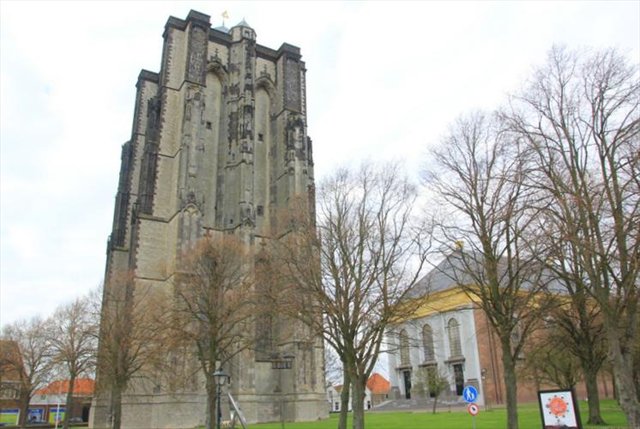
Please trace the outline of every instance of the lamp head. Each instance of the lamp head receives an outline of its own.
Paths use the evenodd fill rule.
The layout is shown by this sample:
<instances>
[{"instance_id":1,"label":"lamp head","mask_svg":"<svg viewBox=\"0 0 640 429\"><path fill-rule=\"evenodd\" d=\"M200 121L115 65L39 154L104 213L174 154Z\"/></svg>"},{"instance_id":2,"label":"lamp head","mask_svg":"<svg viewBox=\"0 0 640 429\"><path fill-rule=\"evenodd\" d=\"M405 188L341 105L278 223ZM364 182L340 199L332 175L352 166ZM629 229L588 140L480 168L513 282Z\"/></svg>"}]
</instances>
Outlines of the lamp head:
<instances>
[{"instance_id":1,"label":"lamp head","mask_svg":"<svg viewBox=\"0 0 640 429\"><path fill-rule=\"evenodd\" d=\"M221 368L218 368L213 374L215 384L218 386L222 386L228 383L230 378L230 376L223 372Z\"/></svg>"}]
</instances>

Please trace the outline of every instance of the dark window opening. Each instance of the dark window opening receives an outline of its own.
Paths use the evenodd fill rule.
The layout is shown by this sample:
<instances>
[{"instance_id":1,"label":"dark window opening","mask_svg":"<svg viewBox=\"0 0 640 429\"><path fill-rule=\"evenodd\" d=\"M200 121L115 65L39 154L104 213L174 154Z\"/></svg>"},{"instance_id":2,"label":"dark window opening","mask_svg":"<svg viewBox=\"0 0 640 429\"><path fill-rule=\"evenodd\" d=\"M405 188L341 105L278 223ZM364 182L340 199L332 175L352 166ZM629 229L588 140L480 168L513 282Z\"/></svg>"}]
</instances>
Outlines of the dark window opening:
<instances>
[{"instance_id":1,"label":"dark window opening","mask_svg":"<svg viewBox=\"0 0 640 429\"><path fill-rule=\"evenodd\" d=\"M464 387L464 378L463 365L461 364L454 364L453 367L454 373L454 377L456 389L456 395L460 397L463 393Z\"/></svg>"},{"instance_id":2,"label":"dark window opening","mask_svg":"<svg viewBox=\"0 0 640 429\"><path fill-rule=\"evenodd\" d=\"M262 141L263 143L264 137L262 133L258 133L258 139L261 143Z\"/></svg>"},{"instance_id":3,"label":"dark window opening","mask_svg":"<svg viewBox=\"0 0 640 429\"><path fill-rule=\"evenodd\" d=\"M206 123L206 128L208 129L212 129L212 123L208 121Z\"/></svg>"},{"instance_id":4,"label":"dark window opening","mask_svg":"<svg viewBox=\"0 0 640 429\"><path fill-rule=\"evenodd\" d=\"M408 371L403 371L403 376L405 391L405 399L411 399L411 371L406 370Z\"/></svg>"}]
</instances>

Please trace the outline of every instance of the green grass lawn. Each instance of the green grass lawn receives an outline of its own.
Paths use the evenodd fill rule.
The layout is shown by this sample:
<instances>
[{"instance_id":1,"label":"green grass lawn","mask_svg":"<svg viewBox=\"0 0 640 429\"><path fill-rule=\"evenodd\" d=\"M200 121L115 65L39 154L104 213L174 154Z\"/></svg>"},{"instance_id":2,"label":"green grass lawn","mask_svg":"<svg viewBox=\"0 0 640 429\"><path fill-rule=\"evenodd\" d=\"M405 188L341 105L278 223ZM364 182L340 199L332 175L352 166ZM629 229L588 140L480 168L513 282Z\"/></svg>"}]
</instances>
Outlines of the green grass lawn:
<instances>
[{"instance_id":1,"label":"green grass lawn","mask_svg":"<svg viewBox=\"0 0 640 429\"><path fill-rule=\"evenodd\" d=\"M385 413L367 412L365 419L366 429L472 429L472 417L464 410L450 412L440 411L434 415L429 412L401 412ZM624 416L614 401L602 401L601 408L603 417L608 424L607 426L586 426L587 410L587 402L579 402L584 427L591 429L610 429L627 428L626 421ZM482 410L476 418L476 429L506 429L506 412L504 408L495 408L488 411ZM520 429L541 429L541 422L538 404L526 404L519 407L519 417ZM335 429L337 425L337 415L333 413L328 420L315 422L295 423L285 423L285 429ZM251 425L260 429L281 429L281 423Z\"/></svg>"}]
</instances>

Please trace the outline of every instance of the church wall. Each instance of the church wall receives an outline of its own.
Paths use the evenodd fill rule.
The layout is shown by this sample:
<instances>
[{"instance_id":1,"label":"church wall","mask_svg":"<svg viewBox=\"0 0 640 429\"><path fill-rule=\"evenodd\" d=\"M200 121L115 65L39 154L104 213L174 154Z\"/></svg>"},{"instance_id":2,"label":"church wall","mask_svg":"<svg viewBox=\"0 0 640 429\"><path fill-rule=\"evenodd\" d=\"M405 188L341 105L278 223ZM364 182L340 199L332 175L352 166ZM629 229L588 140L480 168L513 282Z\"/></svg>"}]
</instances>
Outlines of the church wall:
<instances>
[{"instance_id":1,"label":"church wall","mask_svg":"<svg viewBox=\"0 0 640 429\"><path fill-rule=\"evenodd\" d=\"M490 404L503 404L505 400L505 392L502 381L504 376L501 360L500 345L499 340L490 325L484 311L476 309L474 313L477 329L476 334L478 338L478 352L481 366L484 370L483 383L483 390L485 403Z\"/></svg>"},{"instance_id":2,"label":"church wall","mask_svg":"<svg viewBox=\"0 0 640 429\"><path fill-rule=\"evenodd\" d=\"M503 380L504 374L501 363L502 355L499 339L489 324L486 316L482 310L475 309L475 318L477 326L478 348L480 364L484 374L483 386L487 404L504 404L506 400L506 392ZM552 385L538 385L524 374L522 366L523 361L520 361L516 369L518 377L518 402L537 402L537 390L555 389L559 387ZM601 371L598 378L598 383L600 398L611 398L613 394L611 376ZM579 382L575 389L579 399L586 399L586 388L583 382ZM529 337L528 345L535 344L535 337Z\"/></svg>"},{"instance_id":3,"label":"church wall","mask_svg":"<svg viewBox=\"0 0 640 429\"><path fill-rule=\"evenodd\" d=\"M148 429L175 428L193 428L202 424L202 417L194 413L194 409L204 409L205 405L203 395L189 394L183 394L178 396L167 394L158 394L156 395L146 395L128 396L123 403L123 427L132 427Z\"/></svg>"},{"instance_id":4,"label":"church wall","mask_svg":"<svg viewBox=\"0 0 640 429\"><path fill-rule=\"evenodd\" d=\"M411 397L425 397L426 391L426 382L421 372L425 367L435 365L440 373L448 378L449 388L442 394L442 398L456 400L460 397L456 393L453 365L462 365L464 380L465 384L472 384L479 387L480 373L480 362L478 354L478 341L475 328L474 311L469 305L464 307L450 309L440 312L433 312L429 315L408 321L393 328L393 332L387 335L393 351L389 358L389 373L392 390L396 392L396 396L404 398L406 391L404 380L404 371L411 370ZM460 342L462 354L452 356L448 328L448 324L451 319L455 319L459 323ZM422 331L426 323L431 327L433 334L434 360L426 361ZM405 365L400 359L400 345L398 340L399 334L403 329L407 332L409 340L409 347L410 365ZM477 403L483 404L482 395Z\"/></svg>"},{"instance_id":5,"label":"church wall","mask_svg":"<svg viewBox=\"0 0 640 429\"><path fill-rule=\"evenodd\" d=\"M186 20L170 17L165 27L161 68L159 74L143 71L139 78L131 140L122 165L127 177L126 214L126 238L123 249L109 251L108 266L130 269L135 272L135 297L145 297L148 290L171 297L172 279L179 267L180 255L205 233L233 232L248 244L255 245L272 236L272 216L279 210L286 210L296 193L308 198L307 191L314 181L308 152L304 94L304 67L298 48L284 43L278 51L255 44L255 31L245 26L235 26L229 34L209 28L209 16L191 10ZM280 420L280 404L287 420L315 420L327 415L324 393L323 353L321 341L317 339L308 346L306 336L294 337L298 331L293 321L287 321L291 337L265 355L290 349L296 356L293 370L274 370L270 361L258 362L254 351L248 349L227 369L235 379L231 389L250 422ZM147 382L132 382L123 406L125 428L193 427L204 422L203 374L189 378L180 389L158 379L152 383L153 373ZM107 418L106 398L97 397L92 417L92 427L105 427ZM186 352L177 362L185 368L197 367L195 357ZM114 230L121 227L122 215L114 218ZM277 392L284 384L287 391ZM253 259L247 265L253 269Z\"/></svg>"},{"instance_id":6,"label":"church wall","mask_svg":"<svg viewBox=\"0 0 640 429\"><path fill-rule=\"evenodd\" d=\"M136 267L136 277L161 279L167 277L166 257L168 236L168 225L167 223L152 217L140 215L139 219L138 248L142 247L145 248L145 252L137 252Z\"/></svg>"},{"instance_id":7,"label":"church wall","mask_svg":"<svg viewBox=\"0 0 640 429\"><path fill-rule=\"evenodd\" d=\"M411 387L412 396L424 397L418 385L417 369L428 364L437 363L437 368L444 369L449 378L450 392L442 395L442 399L464 402L453 390L453 372L451 368L450 344L447 332L447 321L454 316L460 323L460 334L464 359L463 365L465 385L471 384L478 388L480 394L477 404L489 406L505 403L506 393L503 380L502 357L499 340L491 327L485 314L480 308L470 305L466 308L452 309L449 305L457 301L456 295L445 292L442 296L436 294L430 301L429 308L436 308L442 305L442 310L436 312L432 310L417 319L413 319L396 326L387 335L391 350L388 360L392 396L403 399L406 391L402 372L408 369L412 370ZM534 382L524 377L519 366L518 370L518 402L537 402L537 390L542 389L554 389L558 386L544 385L536 386ZM425 362L421 328L427 323L433 328L435 358L433 362ZM398 339L398 333L403 329L407 330L410 340L410 353L411 363L409 367L401 363ZM599 377L599 386L601 398L612 397L612 384L609 376L602 373ZM583 400L586 396L585 383L579 383L576 389L578 397Z\"/></svg>"}]
</instances>

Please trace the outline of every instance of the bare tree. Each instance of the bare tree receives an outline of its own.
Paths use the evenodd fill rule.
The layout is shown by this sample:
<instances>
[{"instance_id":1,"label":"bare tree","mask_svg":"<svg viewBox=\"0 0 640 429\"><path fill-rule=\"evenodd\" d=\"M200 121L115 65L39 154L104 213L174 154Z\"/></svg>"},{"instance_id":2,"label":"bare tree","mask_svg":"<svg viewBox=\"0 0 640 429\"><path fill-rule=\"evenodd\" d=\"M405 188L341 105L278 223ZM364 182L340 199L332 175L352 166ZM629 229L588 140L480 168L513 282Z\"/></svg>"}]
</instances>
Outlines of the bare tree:
<instances>
[{"instance_id":1,"label":"bare tree","mask_svg":"<svg viewBox=\"0 0 640 429\"><path fill-rule=\"evenodd\" d=\"M95 367L97 351L97 337L98 321L92 311L88 297L81 297L68 304L60 306L48 322L47 334L52 354L52 362L60 367L69 377L69 384L66 399L66 410L63 425L64 429L69 429L69 418L74 392L75 382L78 377L93 371Z\"/></svg>"},{"instance_id":2,"label":"bare tree","mask_svg":"<svg viewBox=\"0 0 640 429\"><path fill-rule=\"evenodd\" d=\"M555 253L556 259L546 257L548 265L553 266L552 270L556 275L564 290L559 303L549 314L552 324L560 338L556 338L553 345L561 350L563 354L571 354L580 364L587 391L589 414L588 424L605 424L600 412L600 401L597 380L597 376L606 359L606 336L599 307L593 303L588 294L584 279L580 274L582 270L575 257L576 247L556 242L559 246L570 247L565 253ZM569 372L573 359L567 357L556 361L564 365ZM555 234L548 242L553 245ZM565 261L568 255L574 255L569 261ZM556 264L551 264L550 260L555 260ZM554 253L552 246L549 255Z\"/></svg>"},{"instance_id":3,"label":"bare tree","mask_svg":"<svg viewBox=\"0 0 640 429\"><path fill-rule=\"evenodd\" d=\"M523 374L525 378L531 379L539 388L541 384L551 384L563 389L574 389L582 377L581 361L573 352L567 353L567 334L552 323L542 335L538 335L526 348Z\"/></svg>"},{"instance_id":4,"label":"bare tree","mask_svg":"<svg viewBox=\"0 0 640 429\"><path fill-rule=\"evenodd\" d=\"M135 293L132 273L113 273L107 278L107 282L101 294L96 293L92 298L92 311L100 321L97 376L98 388L109 392L109 415L112 429L120 429L122 422L122 396L132 378L145 369L159 367L167 349L162 340L163 328L166 324L163 318L166 314L159 300L147 290Z\"/></svg>"},{"instance_id":5,"label":"bare tree","mask_svg":"<svg viewBox=\"0 0 640 429\"><path fill-rule=\"evenodd\" d=\"M420 368L418 372L418 376L424 383L427 390L426 394L433 399L432 410L432 414L436 414L438 400L441 394L448 388L449 384L447 375L442 372L437 366L434 365Z\"/></svg>"},{"instance_id":6,"label":"bare tree","mask_svg":"<svg viewBox=\"0 0 640 429\"><path fill-rule=\"evenodd\" d=\"M638 305L638 272L640 268L640 150L640 83L637 64L632 64L613 50L583 54L556 47L550 51L547 63L536 71L528 87L514 101L511 111L504 114L510 126L535 152L538 171L542 177L539 187L545 191L548 201L545 215L553 219L558 228L553 228L557 252L548 258L548 266L568 284L578 285L577 297L583 289L599 306L608 344L608 356L614 371L621 406L631 427L640 427L640 407L638 387L633 381L634 349L639 334Z\"/></svg>"},{"instance_id":7,"label":"bare tree","mask_svg":"<svg viewBox=\"0 0 640 429\"><path fill-rule=\"evenodd\" d=\"M338 354L344 369L344 390L353 389L353 428L364 429L364 399L366 383L380 354L384 330L397 317L411 311L404 299L407 293L416 282L425 258L423 230L414 226L412 215L417 191L400 172L400 165L386 165L379 168L365 163L357 172L341 169L318 186L317 226L309 213L310 207L303 205L291 218L291 233L281 240L277 258L283 265L286 281L296 293L289 293L289 310L315 332L321 333L326 341ZM346 428L346 408L345 403L338 427Z\"/></svg>"},{"instance_id":8,"label":"bare tree","mask_svg":"<svg viewBox=\"0 0 640 429\"><path fill-rule=\"evenodd\" d=\"M500 124L494 119L479 112L457 120L449 134L432 152L434 165L426 171L426 183L444 207L450 209L439 228L447 262L441 265L444 274L450 276L483 310L500 341L507 407L507 428L518 429L517 402L516 364L525 340L537 324L543 304L541 297L542 286L540 266L537 262L537 245L533 222L536 214L529 209L530 194L524 180L529 174L526 155L519 144L500 131Z\"/></svg>"},{"instance_id":9,"label":"bare tree","mask_svg":"<svg viewBox=\"0 0 640 429\"><path fill-rule=\"evenodd\" d=\"M177 277L175 284L176 305L171 323L179 338L184 339L190 347L195 348L197 359L206 381L207 403L206 428L211 429L216 421L216 410L214 406L216 398L215 381L213 375L216 369L225 367L231 359L251 346L254 338L250 328L255 309L254 290L254 279L250 268L254 255L249 254L248 247L234 235L208 236L200 241L190 253L183 257L183 270Z\"/></svg>"},{"instance_id":10,"label":"bare tree","mask_svg":"<svg viewBox=\"0 0 640 429\"><path fill-rule=\"evenodd\" d=\"M51 368L50 361L50 347L45 334L45 322L41 319L36 317L28 321L18 321L4 327L2 335L2 350L0 354L0 367L4 374L10 374L19 380L18 391L18 397L20 405L19 418L20 427L26 427L29 405L35 391L44 386L48 382Z\"/></svg>"}]
</instances>

